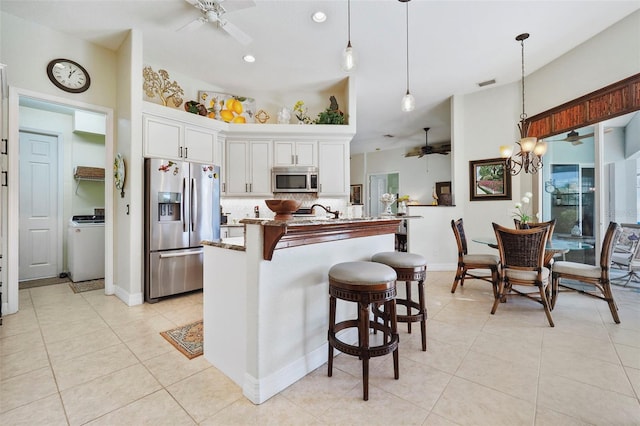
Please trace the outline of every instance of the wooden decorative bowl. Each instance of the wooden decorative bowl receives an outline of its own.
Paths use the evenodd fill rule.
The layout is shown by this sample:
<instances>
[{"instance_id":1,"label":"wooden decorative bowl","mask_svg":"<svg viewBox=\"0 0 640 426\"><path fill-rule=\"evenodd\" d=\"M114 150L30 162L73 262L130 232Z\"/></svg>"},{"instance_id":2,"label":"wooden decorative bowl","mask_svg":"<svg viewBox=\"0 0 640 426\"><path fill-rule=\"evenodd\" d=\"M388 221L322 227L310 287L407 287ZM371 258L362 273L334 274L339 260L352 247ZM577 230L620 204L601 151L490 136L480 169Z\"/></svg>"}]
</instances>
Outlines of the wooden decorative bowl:
<instances>
[{"instance_id":1,"label":"wooden decorative bowl","mask_svg":"<svg viewBox=\"0 0 640 426\"><path fill-rule=\"evenodd\" d=\"M297 200L283 199L269 199L264 201L268 208L275 213L276 213L274 219L277 220L288 220L293 218L292 214L300 208L301 202Z\"/></svg>"}]
</instances>

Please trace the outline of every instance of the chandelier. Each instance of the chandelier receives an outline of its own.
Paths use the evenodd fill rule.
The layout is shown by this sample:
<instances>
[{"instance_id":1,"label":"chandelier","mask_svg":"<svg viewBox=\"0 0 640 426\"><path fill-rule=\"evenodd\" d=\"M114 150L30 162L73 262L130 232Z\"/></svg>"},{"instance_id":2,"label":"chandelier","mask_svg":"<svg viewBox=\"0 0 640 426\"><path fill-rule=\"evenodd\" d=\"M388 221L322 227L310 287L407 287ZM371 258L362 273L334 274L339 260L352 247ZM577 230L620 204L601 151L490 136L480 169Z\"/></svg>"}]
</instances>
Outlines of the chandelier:
<instances>
[{"instance_id":1,"label":"chandelier","mask_svg":"<svg viewBox=\"0 0 640 426\"><path fill-rule=\"evenodd\" d=\"M534 174L543 167L542 158L546 151L547 147L546 142L540 141L535 137L528 137L529 124L526 120L527 116L525 112L524 55L524 41L529 37L529 33L524 33L517 36L516 40L521 42L521 65L522 111L518 127L520 131L520 139L517 143L516 141L518 152L513 153L513 146L501 146L500 149L502 157L506 158L506 166L511 175L516 175L522 172Z\"/></svg>"}]
</instances>

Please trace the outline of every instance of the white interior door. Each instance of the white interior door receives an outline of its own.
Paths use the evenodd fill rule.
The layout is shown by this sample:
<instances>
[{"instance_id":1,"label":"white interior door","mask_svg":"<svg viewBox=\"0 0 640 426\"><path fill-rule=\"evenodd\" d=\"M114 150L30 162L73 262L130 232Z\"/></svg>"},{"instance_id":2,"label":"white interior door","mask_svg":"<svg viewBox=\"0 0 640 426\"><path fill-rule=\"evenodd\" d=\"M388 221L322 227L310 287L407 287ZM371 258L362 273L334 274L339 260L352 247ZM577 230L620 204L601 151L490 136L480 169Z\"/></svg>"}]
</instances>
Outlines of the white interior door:
<instances>
[{"instance_id":1,"label":"white interior door","mask_svg":"<svg viewBox=\"0 0 640 426\"><path fill-rule=\"evenodd\" d=\"M369 215L372 217L378 217L383 211L383 206L380 200L382 194L387 192L388 181L387 174L379 174L377 175L371 175L369 183L370 194L369 201Z\"/></svg>"},{"instance_id":2,"label":"white interior door","mask_svg":"<svg viewBox=\"0 0 640 426\"><path fill-rule=\"evenodd\" d=\"M58 238L59 234L58 201L58 139L54 136L20 131L20 183L19 206L20 210L19 229L19 281L30 280L56 276L59 270L58 259Z\"/></svg>"}]
</instances>

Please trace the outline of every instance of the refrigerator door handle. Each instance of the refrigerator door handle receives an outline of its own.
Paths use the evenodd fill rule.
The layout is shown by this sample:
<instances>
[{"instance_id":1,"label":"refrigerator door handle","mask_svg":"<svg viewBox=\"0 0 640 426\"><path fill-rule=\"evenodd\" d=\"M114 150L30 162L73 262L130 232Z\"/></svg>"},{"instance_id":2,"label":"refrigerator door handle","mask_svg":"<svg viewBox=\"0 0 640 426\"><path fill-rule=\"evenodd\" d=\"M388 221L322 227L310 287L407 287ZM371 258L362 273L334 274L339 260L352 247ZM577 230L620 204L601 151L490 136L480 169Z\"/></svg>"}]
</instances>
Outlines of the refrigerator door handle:
<instances>
[{"instance_id":1,"label":"refrigerator door handle","mask_svg":"<svg viewBox=\"0 0 640 426\"><path fill-rule=\"evenodd\" d=\"M180 257L203 254L203 250L199 250L197 251L193 251L174 253L162 253L158 256L162 259L163 258L171 258Z\"/></svg>"},{"instance_id":2,"label":"refrigerator door handle","mask_svg":"<svg viewBox=\"0 0 640 426\"><path fill-rule=\"evenodd\" d=\"M186 209L185 196L186 182L186 178L183 178L182 183L182 201L181 199L182 211L181 218L182 220L183 232L187 232L186 225L185 211Z\"/></svg>"},{"instance_id":3,"label":"refrigerator door handle","mask_svg":"<svg viewBox=\"0 0 640 426\"><path fill-rule=\"evenodd\" d=\"M195 231L195 224L197 216L197 204L198 206L197 194L196 183L195 178L191 178L191 215L191 232Z\"/></svg>"}]
</instances>

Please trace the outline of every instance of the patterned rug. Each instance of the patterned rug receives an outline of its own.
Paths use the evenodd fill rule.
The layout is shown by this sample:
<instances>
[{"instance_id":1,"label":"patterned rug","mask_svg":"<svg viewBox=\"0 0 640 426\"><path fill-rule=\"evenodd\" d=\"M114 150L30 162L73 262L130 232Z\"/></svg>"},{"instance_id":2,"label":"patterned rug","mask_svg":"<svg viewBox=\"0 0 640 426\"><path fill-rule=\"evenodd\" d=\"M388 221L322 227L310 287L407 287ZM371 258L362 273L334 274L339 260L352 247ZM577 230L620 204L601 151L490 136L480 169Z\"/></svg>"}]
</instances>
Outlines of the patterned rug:
<instances>
[{"instance_id":1,"label":"patterned rug","mask_svg":"<svg viewBox=\"0 0 640 426\"><path fill-rule=\"evenodd\" d=\"M193 323L178 327L176 328L159 333L177 349L190 359L192 359L203 354L203 321L201 320Z\"/></svg>"},{"instance_id":2,"label":"patterned rug","mask_svg":"<svg viewBox=\"0 0 640 426\"><path fill-rule=\"evenodd\" d=\"M104 279L95 280L76 282L70 282L69 285L71 289L72 289L74 293L78 293L95 290L104 289Z\"/></svg>"}]
</instances>

